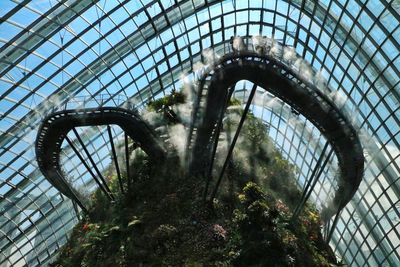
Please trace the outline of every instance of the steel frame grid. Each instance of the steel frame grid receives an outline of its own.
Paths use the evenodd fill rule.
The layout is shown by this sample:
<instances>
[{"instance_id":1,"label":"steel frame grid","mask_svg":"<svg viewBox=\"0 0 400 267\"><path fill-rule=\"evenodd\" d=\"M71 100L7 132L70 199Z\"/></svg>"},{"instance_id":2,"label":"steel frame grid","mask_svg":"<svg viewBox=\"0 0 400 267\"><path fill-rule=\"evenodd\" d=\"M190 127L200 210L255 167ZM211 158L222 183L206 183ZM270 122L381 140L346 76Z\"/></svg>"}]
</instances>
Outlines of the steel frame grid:
<instances>
[{"instance_id":1,"label":"steel frame grid","mask_svg":"<svg viewBox=\"0 0 400 267\"><path fill-rule=\"evenodd\" d=\"M379 19L384 13L384 11L389 11L396 21L399 22L399 11L394 9L391 5L396 1L386 2L379 2L384 6L384 10L379 14L379 18L375 18L372 11L360 1L352 1L361 6L361 9L358 16L354 19L355 23L352 27L358 26L364 33L365 37L360 41L355 41L349 38L351 30L352 29L343 31L348 33L339 48L342 53L345 53L350 60L350 64L343 68L338 60L336 61L332 69L339 68L345 73L349 72L350 68L352 64L358 68L360 73L355 81L353 79L350 75L344 75L341 77L337 77L331 73L329 76L330 82L346 92L343 86L345 77L355 84L350 90L348 94L350 96L349 100L354 106L358 106L358 103L352 101L351 93L355 90L358 91L360 95L362 95L370 111L369 114L360 114L362 126L372 129L376 141L381 147L382 153L389 159L383 165L387 168L394 168L394 173L399 173L399 167L395 160L398 159L398 155L392 157L390 151L389 152L385 146L389 141L381 142L379 135L379 127L383 127L389 135L389 140L392 140L397 148L399 147L396 137L398 138L398 130L395 134L390 131L390 125L385 125L389 118L390 119L394 120L398 126L399 122L398 117L398 108L394 107L387 103L386 99L390 98L389 94L396 92L396 88L399 88L399 81L395 84L391 84L389 80L385 78L383 80L387 87L386 92L383 96L378 90L371 86L369 90L371 92L375 91L378 96L380 95L382 100L374 105L369 101L368 93L364 93L364 90L358 85L358 81L362 78L368 81L369 84L376 85L378 81L378 76L381 80L383 76L382 76L389 67L393 69L395 73L399 76L399 67L393 62L400 59L398 54L393 61L388 58L384 52L383 56L387 62L391 62L384 69L380 69L377 65L373 65L373 57L378 52L374 52L373 56L367 54L365 54L364 49L360 44L364 43L367 38L373 43L377 51L383 51L383 46L386 40L391 40L398 52L399 49L399 45L397 40L394 35L395 31L399 31L399 25L396 26L395 29L390 32L387 31ZM313 3L309 4L312 6L310 13L310 8L307 9L306 1L288 1L288 6L286 14L279 13L278 11L271 9L265 9L274 14L273 22L275 21L277 15L282 16L286 18L285 30L283 32L283 40L288 40L292 38L296 43L304 47L303 52L303 56L307 52L312 54L312 64L316 59L319 65L325 66L326 59L329 54L331 58L335 58L331 52L327 51L323 60L319 62L317 53L307 48L312 34L308 34L307 37L306 42L302 42L299 38L300 29L304 29L306 33L311 31L311 25L313 21L322 28L320 29L325 29L316 37L312 37L319 41L324 31L331 39L330 43L338 43L333 37L340 26L338 22L333 33L327 33L326 24L327 17L335 21L340 21L344 13L351 18L354 18L347 10L347 1L345 7L335 0L328 3L328 8L325 9L323 21L319 23L318 19L313 20L314 15L316 15L317 8L325 8L321 2L317 4ZM22 140L21 131L25 127L24 124L30 125L25 120L11 117L11 110L9 114L1 118L16 120L16 126L15 131L8 131L2 134L1 143L4 139L4 143L6 148L0 155L3 156L15 150L14 146L18 145L20 137ZM190 1L183 1L179 2L175 1L169 8L170 12L174 8L178 8L182 19L198 12L202 9L206 9L210 17L212 17L211 7L214 5L220 5L223 11L223 4L220 4L221 1L209 1L206 3L202 3L202 1L194 1L198 9L191 10L191 12L185 13L187 10L182 11L181 7L193 7L195 4ZM297 26L297 33L294 37L290 32L286 33L287 25L290 20L290 17L288 18L289 11L292 7L300 9L300 14L298 21L293 21ZM370 38L374 25L378 25L378 27L382 29L387 38L378 45L373 38ZM358 19L361 13L362 12L366 12L370 17L374 18L374 23L366 32L364 29ZM20 10L29 6L29 1L24 1L3 17L8 20ZM15 160L10 161L5 165L11 167L16 162L16 158L20 157L24 157L28 160L24 164L26 168L30 164L28 163L29 157L25 155L29 148L28 146L23 153L15 153ZM337 19L330 15L330 9L333 4L331 3L335 3L335 5L341 7L341 16ZM281 31L283 29L278 27L274 24L263 23L263 17L260 24L260 31L264 28L272 28L272 32ZM192 52L192 44L198 42L200 47L200 52L203 47L201 41L192 40L184 49L188 49L189 53L192 57L196 57ZM364 67L359 66L356 61L356 58L360 57L359 53L364 53L364 58L369 58ZM307 16L307 14L311 14L311 21L307 28L302 27L301 22L301 17ZM208 36L211 40L211 45L218 45L218 42L214 42L214 34L218 34L219 30L211 28ZM380 118L379 113L379 108L383 105L389 112L389 116L385 118ZM161 8L163 4L169 1L147 1L143 8L139 10L142 11L146 8L155 3L158 3ZM352 54L347 51L347 46L349 46L349 42L353 42L357 44L357 50ZM399 180L392 176L391 186L384 189L381 195L389 189L393 189L398 188L395 183ZM152 93L158 98L158 94L163 92L168 86L167 84L159 84L160 88ZM369 77L363 74L372 66L376 71L377 75ZM198 26L191 27L187 26L184 19L185 31L180 35L182 36L187 35L192 30ZM237 24L235 23L234 30L235 32L239 27L246 26L246 32L249 33L250 29L246 23L242 24ZM361 266L366 264L370 266L374 266L373 261L371 264L363 262L356 261L354 256L353 263L355 265ZM172 70L174 67L170 65L169 61L165 60L164 62L167 62L167 71L163 74L168 73L172 74ZM374 119L371 114L374 114L379 122L379 126L375 128L372 121ZM392 253L395 253L394 260L399 260L398 247L393 249ZM87 73L87 75L94 77L93 80L97 79L97 80L101 79L100 74ZM383 240L391 242L387 236L389 232L388 230L383 238L379 238L377 244ZM123 92L132 84L136 83L133 78L132 81L128 86L122 87L119 93ZM370 182L368 185L372 187L377 183L381 186L378 179ZM216 17L221 21L221 25L224 26L224 22L223 18L224 12L222 12L222 15ZM163 12L167 12L168 8L162 10L162 15L168 22L168 16ZM15 108L23 104L24 100L19 98ZM249 10L248 15L248 21L250 18L250 12L253 10L257 10L257 8L253 9L250 7L244 10ZM148 100L140 96L141 91L140 91L138 98L142 103ZM182 64L181 59L181 54L176 52L179 64ZM368 213L372 211L372 205L370 205L366 202ZM361 194L361 200L366 197L368 190L367 190ZM265 2L262 2L261 16L264 16L264 6ZM224 33L227 31L221 31L221 33L223 40L228 40ZM116 64L106 66L107 71L112 72L111 68ZM57 77L54 75L42 84L52 82L52 78ZM163 46L162 51L166 58L171 55L168 55ZM178 47L175 36L172 39L175 47ZM161 76L157 68L156 67L157 76L154 80ZM59 46L58 54L63 52L63 48ZM365 254L365 252L361 252L361 248L359 248L355 256L357 255L357 253ZM169 22L164 29L166 29L174 23ZM156 29L154 36L161 32L159 29ZM378 203L381 196L374 196ZM278 10L278 4L274 2L274 8ZM142 25L138 31L144 30L146 27ZM84 79L85 83L81 84L82 88L86 86L87 82ZM370 253L367 259L373 255L374 258L376 254ZM378 258L375 258L375 262L382 263ZM80 59L76 57L70 60L76 61ZM135 70L133 67L129 69L129 73ZM173 76L170 84L175 84ZM107 39L107 36L102 35L101 39ZM45 40L50 42L51 38L46 37ZM2 139L6 136L12 136L12 139L8 138ZM354 209L351 214L355 214L358 212ZM355 206L363 204L361 202L357 202ZM123 77L116 75L113 80L119 80L115 77ZM118 3L119 7L124 6L122 3ZM10 65L15 66L15 62L11 62ZM84 89L91 93L92 89ZM37 71L32 71L29 73L34 73L35 76ZM199 24L198 16L196 15L196 20ZM398 98L395 94L395 99L398 103ZM14 188L20 188L18 183ZM152 23L151 27L156 27L154 23ZM212 26L211 21L202 24L208 23ZM3 171L9 168L9 167L4 167ZM118 54L118 51L113 51L113 53ZM11 46L12 42L6 42ZM16 86L13 90L19 90ZM385 212L380 216L386 216ZM77 16L83 17L82 13ZM247 6L251 5L249 0ZM151 38L149 37L143 40L148 40ZM29 50L28 52L33 53L34 51ZM3 99L3 95L1 95L0 100ZM396 223L392 229L395 230ZM342 235L345 233L338 233L338 235ZM183 5L189 3L189 5L185 6ZM235 12L235 21L237 17ZM19 83L20 87L22 85L20 81ZM342 223L346 225L347 221ZM332 46L330 44L327 49ZM144 62L143 58L140 62ZM100 78L96 78L97 74ZM62 86L59 90L63 90ZM71 90L73 93L77 91ZM363 242L367 242L366 238ZM389 246L393 248L393 244ZM145 45L148 42L144 41ZM389 176L390 172L389 173L385 176ZM118 28L120 24L115 27ZM144 77L145 73L141 75ZM382 206L380 209L384 210ZM179 52L183 51L182 48ZM379 177L380 174L375 176ZM361 223L357 226L360 227ZM317 48L319 45L317 42ZM96 46L92 44L92 47ZM117 61L114 63L118 63L118 59ZM386 255L388 257L390 253ZM0 187L4 184L3 182ZM197 53L198 58L199 53ZM382 169L383 171L387 169ZM355 235L351 237L354 238ZM118 93L113 94L117 95Z\"/></svg>"}]
</instances>

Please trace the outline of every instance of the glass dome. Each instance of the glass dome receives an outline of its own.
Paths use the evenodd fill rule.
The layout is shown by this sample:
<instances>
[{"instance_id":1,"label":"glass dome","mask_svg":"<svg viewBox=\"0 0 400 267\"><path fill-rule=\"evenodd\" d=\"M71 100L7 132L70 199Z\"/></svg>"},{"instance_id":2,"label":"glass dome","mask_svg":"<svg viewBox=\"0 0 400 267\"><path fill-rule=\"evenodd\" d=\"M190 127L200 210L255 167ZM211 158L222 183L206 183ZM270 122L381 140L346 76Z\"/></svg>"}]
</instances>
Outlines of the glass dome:
<instances>
[{"instance_id":1,"label":"glass dome","mask_svg":"<svg viewBox=\"0 0 400 267\"><path fill-rule=\"evenodd\" d=\"M128 102L140 111L148 101L157 99L182 86L182 76L191 75L205 57L204 51L209 47L222 54L233 36L266 36L285 46L294 48L295 53L305 60L317 77L325 80L329 89L325 92L346 114L358 132L363 147L365 159L364 177L356 193L337 218L330 243L336 254L351 266L398 266L400 262L400 79L400 2L396 0L328 0L316 1L294 0L225 1L211 0L141 0L137 1L85 0L60 1L56 0L35 0L31 1L1 1L0 8L0 177L0 266L40 266L50 264L80 217L78 207L49 183L39 170L35 153L35 140L39 125L44 117L63 106L84 101L94 106L108 105L121 106ZM298 185L304 186L324 152L325 139L312 123L270 94L255 94L254 113L264 121L269 135L284 156L298 168ZM96 131L83 128L79 133L86 143L96 165L103 171L109 165L111 148L105 143L107 128L99 127ZM69 146L65 144L61 160L68 166L74 183L84 185L89 192L97 188L89 173ZM337 169L337 163L334 157L324 170L324 178L318 182L311 198L322 206ZM235 98L244 99L253 85L246 80L236 84ZM122 136L121 129L114 129L114 134Z\"/></svg>"}]
</instances>

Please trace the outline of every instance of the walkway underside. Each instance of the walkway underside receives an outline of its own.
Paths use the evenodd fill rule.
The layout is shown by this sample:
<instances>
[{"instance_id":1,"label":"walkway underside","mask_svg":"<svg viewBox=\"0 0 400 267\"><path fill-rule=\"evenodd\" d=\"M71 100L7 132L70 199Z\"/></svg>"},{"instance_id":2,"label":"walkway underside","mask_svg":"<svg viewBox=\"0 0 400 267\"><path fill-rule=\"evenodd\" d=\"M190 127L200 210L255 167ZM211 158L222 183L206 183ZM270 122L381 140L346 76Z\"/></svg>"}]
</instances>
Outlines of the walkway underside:
<instances>
[{"instance_id":1,"label":"walkway underside","mask_svg":"<svg viewBox=\"0 0 400 267\"><path fill-rule=\"evenodd\" d=\"M54 113L45 118L38 132L36 143L36 155L39 167L41 171L50 183L66 196L77 202L83 209L84 207L79 196L64 176L60 166L60 158L61 146L69 131L76 127L108 125L114 124L119 126L129 135L132 140L148 154L150 158L157 161L161 159L165 156L165 151L162 144L143 120L134 112L124 109L111 107L105 108L88 109L72 110L67 110Z\"/></svg>"},{"instance_id":2,"label":"walkway underside","mask_svg":"<svg viewBox=\"0 0 400 267\"><path fill-rule=\"evenodd\" d=\"M345 206L352 197L357 189L363 176L364 164L364 157L362 148L355 129L350 122L330 99L321 92L311 83L306 81L293 72L287 65L275 59L265 55L261 56L256 53L248 51L239 53L231 53L224 56L206 72L200 81L200 94L205 97L202 119L197 124L190 135L192 140L192 149L190 170L195 173L202 173L211 162L213 142L216 138L210 138L216 130L221 112L227 107L223 104L227 101L228 90L240 80L248 80L270 92L292 106L314 124L325 137L333 148L337 156L341 172L336 193L333 202L322 213L325 218L329 218Z\"/></svg>"}]
</instances>

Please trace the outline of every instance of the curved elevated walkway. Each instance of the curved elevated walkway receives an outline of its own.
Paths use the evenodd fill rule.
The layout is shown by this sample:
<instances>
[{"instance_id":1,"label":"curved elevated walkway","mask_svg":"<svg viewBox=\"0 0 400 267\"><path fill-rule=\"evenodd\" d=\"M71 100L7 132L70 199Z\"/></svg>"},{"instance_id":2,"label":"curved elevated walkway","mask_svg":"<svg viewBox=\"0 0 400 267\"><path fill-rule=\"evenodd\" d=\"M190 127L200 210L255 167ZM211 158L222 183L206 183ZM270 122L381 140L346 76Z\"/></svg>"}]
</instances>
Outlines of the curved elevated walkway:
<instances>
[{"instance_id":1,"label":"curved elevated walkway","mask_svg":"<svg viewBox=\"0 0 400 267\"><path fill-rule=\"evenodd\" d=\"M64 139L70 130L75 127L104 125L115 124L121 127L152 159L157 160L162 159L165 155L165 151L162 144L143 120L135 112L121 108L109 107L102 108L60 111L52 114L45 118L39 129L35 145L37 161L40 169L48 181L66 196L76 201L84 209L80 198L76 192L68 182L63 175L59 164L61 147Z\"/></svg>"},{"instance_id":2,"label":"curved elevated walkway","mask_svg":"<svg viewBox=\"0 0 400 267\"><path fill-rule=\"evenodd\" d=\"M352 197L357 189L363 176L364 164L364 157L362 148L355 129L339 108L325 95L317 89L315 85L303 79L284 63L267 55L261 55L251 51L243 51L239 53L228 53L207 70L200 80L199 91L203 98L200 102L194 114L205 114L195 121L193 131L189 135L189 140L192 151L190 169L193 173L201 173L208 165L211 159L212 141L212 135L216 128L219 116L227 97L229 88L242 79L248 80L272 93L296 109L315 125L326 138L336 153L341 171L337 189L332 203L327 203L328 207L322 212L325 218L329 218L345 206Z\"/></svg>"}]
</instances>

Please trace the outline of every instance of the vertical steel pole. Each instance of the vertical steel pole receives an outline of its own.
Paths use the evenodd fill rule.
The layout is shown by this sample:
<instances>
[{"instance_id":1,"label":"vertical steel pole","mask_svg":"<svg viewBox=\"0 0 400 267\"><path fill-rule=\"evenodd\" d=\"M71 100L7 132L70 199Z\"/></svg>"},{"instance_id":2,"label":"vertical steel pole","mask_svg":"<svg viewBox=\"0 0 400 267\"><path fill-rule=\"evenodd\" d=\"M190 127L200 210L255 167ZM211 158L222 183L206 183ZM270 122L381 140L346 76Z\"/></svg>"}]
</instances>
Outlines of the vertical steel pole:
<instances>
[{"instance_id":1,"label":"vertical steel pole","mask_svg":"<svg viewBox=\"0 0 400 267\"><path fill-rule=\"evenodd\" d=\"M130 174L129 159L128 136L126 132L124 132L125 150L126 169L127 177L126 176L128 189L129 191L131 179Z\"/></svg>"},{"instance_id":2,"label":"vertical steel pole","mask_svg":"<svg viewBox=\"0 0 400 267\"><path fill-rule=\"evenodd\" d=\"M219 118L215 134L215 139L213 144L213 148L210 161L207 177L207 180L203 196L203 200L205 201L206 200L206 196L208 192L209 184L212 178L212 172L214 164L215 156L219 140L220 131L222 127L222 122L226 108L227 108L229 101L234 91L235 87L236 86L232 86L229 90L227 95L226 100L223 104L223 106L219 115Z\"/></svg>"},{"instance_id":3,"label":"vertical steel pole","mask_svg":"<svg viewBox=\"0 0 400 267\"><path fill-rule=\"evenodd\" d=\"M118 180L119 182L121 193L124 193L122 181L119 166L118 161L114 144L113 139L113 138L110 125L107 125L107 129L109 137L112 150L112 153L116 168Z\"/></svg>"}]
</instances>

